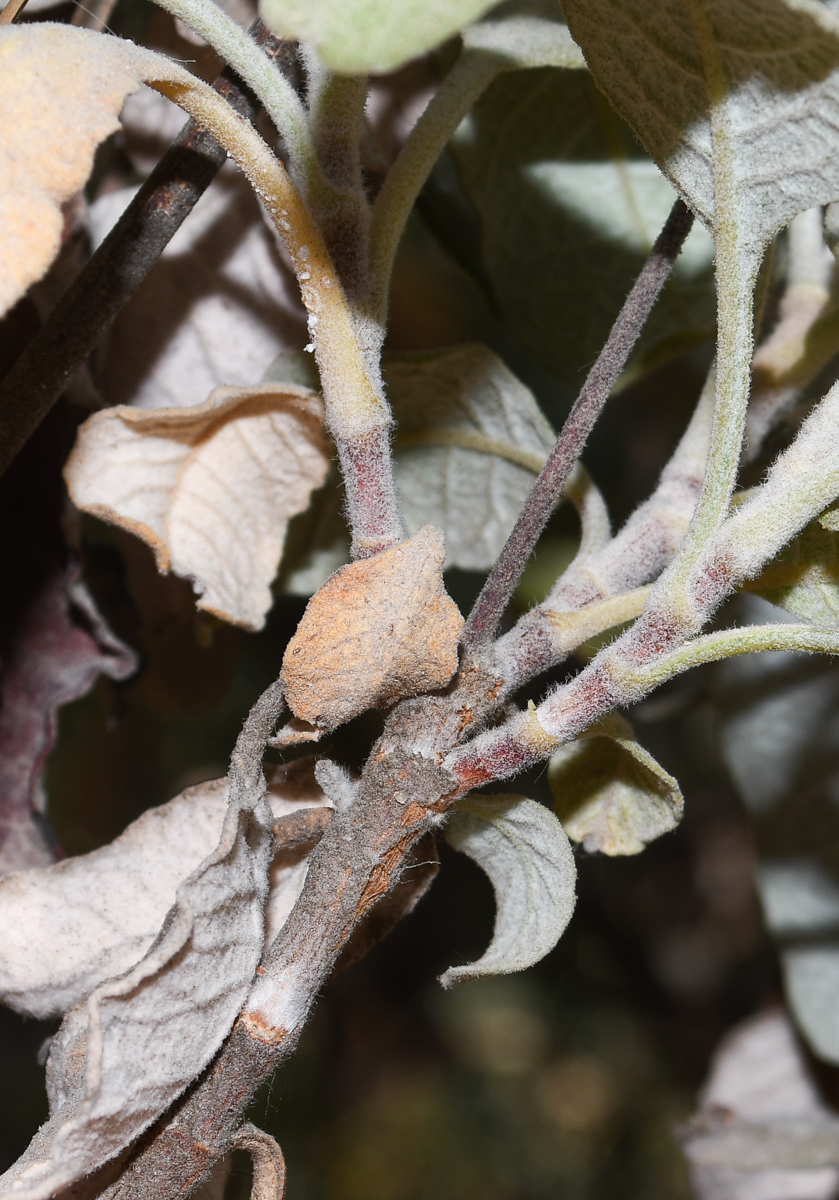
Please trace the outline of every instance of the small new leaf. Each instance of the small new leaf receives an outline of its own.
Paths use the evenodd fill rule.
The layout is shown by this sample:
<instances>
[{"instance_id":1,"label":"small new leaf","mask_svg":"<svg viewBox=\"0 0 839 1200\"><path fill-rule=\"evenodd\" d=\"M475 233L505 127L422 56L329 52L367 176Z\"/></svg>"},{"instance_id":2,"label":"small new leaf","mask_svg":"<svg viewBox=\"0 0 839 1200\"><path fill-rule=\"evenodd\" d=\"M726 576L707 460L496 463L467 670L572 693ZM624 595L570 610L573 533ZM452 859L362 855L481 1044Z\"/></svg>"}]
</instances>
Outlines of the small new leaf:
<instances>
[{"instance_id":1,"label":"small new leaf","mask_svg":"<svg viewBox=\"0 0 839 1200\"><path fill-rule=\"evenodd\" d=\"M824 519L810 524L767 565L756 579L745 582L744 588L816 625L836 628L839 624L839 535L824 526Z\"/></svg>"},{"instance_id":2,"label":"small new leaf","mask_svg":"<svg viewBox=\"0 0 839 1200\"><path fill-rule=\"evenodd\" d=\"M187 409L140 410L122 406L101 411L84 423L64 472L70 493L78 508L133 531L153 548L160 572L171 571L195 581L199 607L251 630L261 628L272 601L270 586L279 565L289 519L307 507L312 491L325 481L330 453L322 425L323 405L315 393L290 385L265 384L250 388L215 388L206 404Z\"/></svg>"},{"instance_id":3,"label":"small new leaf","mask_svg":"<svg viewBox=\"0 0 839 1200\"><path fill-rule=\"evenodd\" d=\"M479 17L492 6L492 0L262 0L260 11L265 23L282 38L305 40L314 44L325 64L334 70L346 74L390 71L427 52Z\"/></svg>"},{"instance_id":4,"label":"small new leaf","mask_svg":"<svg viewBox=\"0 0 839 1200\"><path fill-rule=\"evenodd\" d=\"M675 828L682 816L683 798L678 784L636 740L627 721L615 714L594 725L581 737L561 747L550 759L549 780L555 799L555 810L570 837L591 852L598 851L611 856L637 854L653 839Z\"/></svg>"},{"instance_id":5,"label":"small new leaf","mask_svg":"<svg viewBox=\"0 0 839 1200\"><path fill-rule=\"evenodd\" d=\"M457 668L457 646L464 619L443 587L444 537L430 524L406 541L371 558L340 568L312 598L283 658L282 677L287 702L297 718L323 728L332 728L373 707L391 704L400 698L445 687Z\"/></svg>"},{"instance_id":6,"label":"small new leaf","mask_svg":"<svg viewBox=\"0 0 839 1200\"><path fill-rule=\"evenodd\" d=\"M554 948L571 919L576 900L576 869L572 849L560 822L547 808L529 799L514 795L469 795L459 801L446 826L446 837L452 846L475 860L491 880L496 896L497 911L493 938L485 954L475 963L449 968L439 980L446 987L461 980L495 974L513 973L533 965Z\"/></svg>"}]
</instances>

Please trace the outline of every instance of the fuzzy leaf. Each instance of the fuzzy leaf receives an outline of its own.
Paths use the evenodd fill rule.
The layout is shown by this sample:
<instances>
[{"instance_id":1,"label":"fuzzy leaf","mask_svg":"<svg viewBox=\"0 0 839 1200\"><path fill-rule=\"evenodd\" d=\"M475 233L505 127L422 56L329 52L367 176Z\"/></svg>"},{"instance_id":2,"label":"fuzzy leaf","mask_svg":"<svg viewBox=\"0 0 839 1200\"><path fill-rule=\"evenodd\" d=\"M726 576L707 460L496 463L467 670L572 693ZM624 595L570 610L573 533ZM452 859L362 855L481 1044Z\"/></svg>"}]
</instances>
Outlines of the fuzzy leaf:
<instances>
[{"instance_id":1,"label":"fuzzy leaf","mask_svg":"<svg viewBox=\"0 0 839 1200\"><path fill-rule=\"evenodd\" d=\"M282 259L250 185L230 163L220 173L175 235L138 290L120 312L98 349L94 366L96 384L109 403L148 408L168 408L203 404L215 386L249 385L260 378L284 347L305 344L305 316L295 281ZM174 107L160 95L145 90L130 98L124 114L129 149L137 159L136 140L161 110ZM93 239L101 242L134 193L131 188L101 196L90 208ZM156 137L151 142L155 162L171 139L161 145ZM182 122L182 113L175 108L176 130Z\"/></svg>"},{"instance_id":2,"label":"fuzzy leaf","mask_svg":"<svg viewBox=\"0 0 839 1200\"><path fill-rule=\"evenodd\" d=\"M456 804L445 830L450 845L474 859L490 878L496 895L497 912L493 938L485 954L474 963L450 968L440 978L445 987L464 979L521 971L541 960L554 947L570 921L575 905L576 870L572 848L560 823L547 808L522 796L471 794Z\"/></svg>"},{"instance_id":3,"label":"fuzzy leaf","mask_svg":"<svg viewBox=\"0 0 839 1200\"><path fill-rule=\"evenodd\" d=\"M582 373L595 358L674 201L673 188L639 146L631 130L604 103L592 79L582 72L543 71L511 74L497 81L477 104L451 143L461 182L478 218L481 261L505 323L545 368L569 385L579 385ZM664 293L643 334L633 362L711 337L715 321L711 238L698 224L689 236Z\"/></svg>"},{"instance_id":4,"label":"fuzzy leaf","mask_svg":"<svg viewBox=\"0 0 839 1200\"><path fill-rule=\"evenodd\" d=\"M7 311L47 269L59 250L63 221L60 206L82 187L90 172L96 147L119 127L118 116L126 97L144 82L172 81L191 89L205 87L183 68L127 41L66 26L40 23L18 26L0 26L0 315Z\"/></svg>"},{"instance_id":5,"label":"fuzzy leaf","mask_svg":"<svg viewBox=\"0 0 839 1200\"><path fill-rule=\"evenodd\" d=\"M724 4L709 4L707 0L666 0L652 7L643 0L567 0L562 10L599 86L638 133L643 145L710 229L719 221L737 221L745 252L757 257L767 242L799 212L839 197L839 22L826 6L811 0L729 0ZM715 197L711 149L711 99L727 154L736 165L737 185L731 197Z\"/></svg>"},{"instance_id":6,"label":"fuzzy leaf","mask_svg":"<svg viewBox=\"0 0 839 1200\"><path fill-rule=\"evenodd\" d=\"M610 856L637 854L651 841L676 827L682 815L683 799L678 783L637 741L629 723L617 715L612 715L586 731L581 737L559 749L550 759L549 780L555 799L555 810L569 836L591 852L599 851Z\"/></svg>"},{"instance_id":7,"label":"fuzzy leaf","mask_svg":"<svg viewBox=\"0 0 839 1200\"><path fill-rule=\"evenodd\" d=\"M745 589L763 596L767 600L816 625L832 627L839 625L839 537L818 521L810 524L768 564L757 578L745 583Z\"/></svg>"},{"instance_id":8,"label":"fuzzy leaf","mask_svg":"<svg viewBox=\"0 0 839 1200\"><path fill-rule=\"evenodd\" d=\"M559 21L531 15L518 15L496 20L488 20L469 26L463 33L464 50L491 54L503 60L509 69L549 67L561 67L567 69L580 69L585 67L585 60L580 49L573 40L566 25Z\"/></svg>"},{"instance_id":9,"label":"fuzzy leaf","mask_svg":"<svg viewBox=\"0 0 839 1200\"><path fill-rule=\"evenodd\" d=\"M96 1170L139 1136L176 1098L212 1059L234 1022L253 979L263 947L267 874L273 848L271 807L262 799L255 808L228 806L219 844L178 887L174 903L148 952L131 970L104 982L68 1012L52 1046L47 1070L51 1115L23 1155L0 1182L0 1188L26 1200L46 1200L57 1190Z\"/></svg>"},{"instance_id":10,"label":"fuzzy leaf","mask_svg":"<svg viewBox=\"0 0 839 1200\"><path fill-rule=\"evenodd\" d=\"M384 367L397 427L395 476L408 532L430 522L442 529L446 535L447 565L483 571L494 563L554 442L554 434L531 393L493 353L484 346L468 344L451 349L390 358Z\"/></svg>"},{"instance_id":11,"label":"fuzzy leaf","mask_svg":"<svg viewBox=\"0 0 839 1200\"><path fill-rule=\"evenodd\" d=\"M40 776L55 740L58 708L86 694L101 673L116 680L128 678L138 668L135 654L109 631L74 567L48 578L28 611L0 671L0 874L49 863L54 856L35 820L46 808ZM7 924L14 937L15 919Z\"/></svg>"},{"instance_id":12,"label":"fuzzy leaf","mask_svg":"<svg viewBox=\"0 0 839 1200\"><path fill-rule=\"evenodd\" d=\"M261 0L260 13L267 25L281 37L307 41L315 46L326 65L339 72L349 74L390 71L430 50L479 17L492 6L492 0Z\"/></svg>"},{"instance_id":13,"label":"fuzzy leaf","mask_svg":"<svg viewBox=\"0 0 839 1200\"><path fill-rule=\"evenodd\" d=\"M438 529L427 525L410 539L369 559L347 565L335 573L312 598L284 655L282 673L286 699L295 716L314 725L330 729L375 706L390 704L400 698L445 687L457 667L457 645L464 620L443 587L444 538Z\"/></svg>"},{"instance_id":14,"label":"fuzzy leaf","mask_svg":"<svg viewBox=\"0 0 839 1200\"><path fill-rule=\"evenodd\" d=\"M322 425L322 404L314 392L286 385L265 384L251 389L218 388L204 405L188 409L140 410L121 406L94 414L83 426L64 472L71 496L78 507L140 536L153 548L159 569L193 579L200 598L197 606L249 629L260 629L272 602L270 584L278 568L289 518L307 507L312 490L322 485L328 469L329 451Z\"/></svg>"},{"instance_id":15,"label":"fuzzy leaf","mask_svg":"<svg viewBox=\"0 0 839 1200\"><path fill-rule=\"evenodd\" d=\"M190 787L168 803L145 812L108 846L48 867L16 872L0 880L0 1000L11 1008L37 1018L61 1015L103 981L130 969L148 951L176 897L177 888L217 847L227 805L227 780L218 779ZM312 776L311 763L277 771L269 782L267 798L275 818L302 807L322 806L328 802ZM306 865L299 857L279 856L272 867L267 919L273 933L281 926L302 886Z\"/></svg>"}]
</instances>

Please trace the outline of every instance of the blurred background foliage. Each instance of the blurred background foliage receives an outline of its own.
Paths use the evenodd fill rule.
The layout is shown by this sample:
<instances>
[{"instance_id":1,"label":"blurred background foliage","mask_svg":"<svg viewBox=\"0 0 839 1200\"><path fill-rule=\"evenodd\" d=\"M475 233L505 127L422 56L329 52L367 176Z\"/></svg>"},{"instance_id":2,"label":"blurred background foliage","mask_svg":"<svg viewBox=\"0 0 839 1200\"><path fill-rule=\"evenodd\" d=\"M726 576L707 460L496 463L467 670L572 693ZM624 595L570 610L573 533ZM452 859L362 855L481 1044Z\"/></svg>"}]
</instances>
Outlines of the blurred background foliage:
<instances>
[{"instance_id":1,"label":"blurred background foliage","mask_svg":"<svg viewBox=\"0 0 839 1200\"><path fill-rule=\"evenodd\" d=\"M443 846L441 874L420 906L387 940L328 985L296 1055L254 1105L255 1119L277 1137L288 1159L288 1200L672 1200L689 1196L686 1171L672 1129L691 1112L712 1051L733 1022L781 999L779 969L755 898L753 834L720 757L712 671L698 671L667 687L632 713L639 739L682 785L687 810L682 826L636 858L611 860L578 852L579 904L570 928L553 954L525 975L470 983L445 993L435 981L443 968L476 956L489 941L494 913L490 884L472 863ZM555 427L562 419L670 205L669 190L586 78L539 71L507 77L490 90L434 174L404 239L394 283L388 350L407 352L482 340L532 388ZM46 776L50 820L65 854L81 853L108 842L142 811L198 781L222 775L243 715L276 672L306 601L280 595L262 633L250 635L197 612L187 583L157 576L150 552L130 536L68 513L56 478L76 424L85 414L64 400L0 486L4 544L24 559L68 527L81 548L86 579L114 631L141 652L142 669L124 685L101 680L87 697L64 708ZM707 240L701 230L621 388L583 456L618 526L650 490L686 424L709 363L713 313ZM0 1010L0 1169L15 1160L46 1113L39 1049L52 1028ZM553 518L517 594L518 613L542 598L573 553L578 528L566 505ZM372 717L340 730L325 748L358 767L376 730ZM9 360L37 321L24 301L0 328L0 355ZM480 575L453 570L447 584L465 613L481 585ZM137 33L148 14L146 4L121 5L113 19L118 31ZM516 781L515 789L550 803L544 768ZM392 87L419 90L437 65L402 72ZM228 1194L247 1196L247 1170L236 1162ZM14 610L15 569L9 569L3 605ZM585 649L555 674L563 679L585 658ZM616 210L602 221L598 195ZM562 110L563 123L544 120L545 112ZM118 136L104 154L120 159Z\"/></svg>"}]
</instances>

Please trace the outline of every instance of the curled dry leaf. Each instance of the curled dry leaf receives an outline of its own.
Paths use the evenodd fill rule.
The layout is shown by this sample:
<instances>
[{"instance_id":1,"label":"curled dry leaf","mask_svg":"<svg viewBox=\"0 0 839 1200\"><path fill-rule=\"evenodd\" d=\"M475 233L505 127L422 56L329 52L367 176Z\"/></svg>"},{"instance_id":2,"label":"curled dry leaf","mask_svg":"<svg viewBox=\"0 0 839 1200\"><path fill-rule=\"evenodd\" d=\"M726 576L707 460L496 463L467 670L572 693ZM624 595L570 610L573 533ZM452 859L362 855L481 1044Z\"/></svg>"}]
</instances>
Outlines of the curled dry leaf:
<instances>
[{"instance_id":1,"label":"curled dry leaf","mask_svg":"<svg viewBox=\"0 0 839 1200\"><path fill-rule=\"evenodd\" d=\"M675 828L682 816L683 799L677 780L667 773L637 741L628 722L614 714L589 729L578 739L561 747L550 759L549 781L556 800L555 810L569 836L591 852L598 851L611 856L637 854L653 839Z\"/></svg>"},{"instance_id":2,"label":"curled dry leaf","mask_svg":"<svg viewBox=\"0 0 839 1200\"><path fill-rule=\"evenodd\" d=\"M335 573L312 598L285 653L281 675L287 702L297 718L323 728L332 728L373 707L390 704L401 698L445 687L457 668L457 646L464 619L443 587L444 538L440 531L429 524L408 540L369 559L347 565Z\"/></svg>"},{"instance_id":3,"label":"curled dry leaf","mask_svg":"<svg viewBox=\"0 0 839 1200\"><path fill-rule=\"evenodd\" d=\"M217 387L205 404L188 409L139 410L122 406L96 413L82 427L64 473L71 496L80 509L132 531L154 548L158 569L191 578L199 594L198 606L245 628L260 629L272 602L270 585L279 565L289 518L307 507L312 490L323 484L329 466L329 449L323 429L323 404L314 392L291 385L264 384L253 388Z\"/></svg>"},{"instance_id":4,"label":"curled dry leaf","mask_svg":"<svg viewBox=\"0 0 839 1200\"><path fill-rule=\"evenodd\" d=\"M459 801L446 826L446 837L452 846L475 860L489 876L496 894L497 913L492 942L483 956L474 963L450 968L439 979L444 986L466 979L495 974L511 973L531 967L553 949L570 921L576 900L576 869L572 849L560 822L548 809L534 801L516 795L469 795Z\"/></svg>"},{"instance_id":5,"label":"curled dry leaf","mask_svg":"<svg viewBox=\"0 0 839 1200\"><path fill-rule=\"evenodd\" d=\"M100 674L122 680L134 672L138 663L133 652L109 631L73 567L48 579L34 601L20 629L12 651L0 671L0 874L49 863L53 856L36 821L44 806L40 782L43 766L55 740L58 708L86 694ZM6 923L14 937L15 920Z\"/></svg>"},{"instance_id":6,"label":"curled dry leaf","mask_svg":"<svg viewBox=\"0 0 839 1200\"><path fill-rule=\"evenodd\" d=\"M103 981L130 969L148 951L176 897L178 886L211 854L218 843L227 805L227 779L218 779L190 787L165 805L148 810L108 846L45 868L17 872L0 881L0 1001L27 1015L42 1018L61 1015ZM329 803L314 779L311 759L275 771L269 781L268 802L276 819L304 808L325 806ZM266 915L267 936L272 937L284 922L304 883L307 855L278 849L270 870L270 891Z\"/></svg>"},{"instance_id":7,"label":"curled dry leaf","mask_svg":"<svg viewBox=\"0 0 839 1200\"><path fill-rule=\"evenodd\" d=\"M104 982L69 1011L52 1044L48 1066L49 1117L24 1154L0 1182L0 1188L26 1200L45 1200L58 1190L97 1170L133 1141L174 1101L214 1056L240 1010L261 955L264 935L264 911L272 846L270 806L262 799L254 809L233 804L228 807L219 844L177 888L176 900L146 955L130 971Z\"/></svg>"},{"instance_id":8,"label":"curled dry leaf","mask_svg":"<svg viewBox=\"0 0 839 1200\"><path fill-rule=\"evenodd\" d=\"M23 1156L0 1181L0 1190L27 1200L43 1200L82 1177L91 1174L127 1146L164 1111L212 1059L239 1012L263 951L265 903L273 848L271 807L265 797L254 806L228 804L219 843L177 888L175 901L145 956L122 975L107 980L69 1010L53 1042L47 1069L50 1119L37 1134ZM309 765L283 775L276 806L281 813L318 797ZM209 805L220 800L218 783L210 786ZM172 820L173 810L166 805L158 814ZM141 882L147 888L155 873L149 870ZM95 887L84 889L88 902ZM160 851L160 827L154 837ZM184 814L174 812L176 826Z\"/></svg>"}]
</instances>

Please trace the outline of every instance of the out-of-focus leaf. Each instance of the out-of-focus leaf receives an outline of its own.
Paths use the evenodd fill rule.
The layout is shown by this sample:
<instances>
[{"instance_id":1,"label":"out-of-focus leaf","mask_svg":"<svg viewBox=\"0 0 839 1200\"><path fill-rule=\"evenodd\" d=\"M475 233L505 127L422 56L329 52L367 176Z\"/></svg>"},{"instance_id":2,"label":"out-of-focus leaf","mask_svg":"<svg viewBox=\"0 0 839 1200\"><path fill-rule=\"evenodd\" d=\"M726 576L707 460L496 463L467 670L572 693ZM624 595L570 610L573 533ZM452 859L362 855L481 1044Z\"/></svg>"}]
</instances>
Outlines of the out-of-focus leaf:
<instances>
[{"instance_id":1,"label":"out-of-focus leaf","mask_svg":"<svg viewBox=\"0 0 839 1200\"><path fill-rule=\"evenodd\" d=\"M61 1015L105 980L130 969L148 951L176 897L177 888L217 847L227 806L227 780L221 778L191 787L164 805L147 811L108 846L48 867L17 872L0 881L0 1000L14 1009L39 1018ZM267 798L275 818L300 809L329 803L312 776L311 762L277 770L270 781ZM306 869L304 857L280 853L272 867L267 919L274 933L281 926L301 889Z\"/></svg>"},{"instance_id":2,"label":"out-of-focus leaf","mask_svg":"<svg viewBox=\"0 0 839 1200\"><path fill-rule=\"evenodd\" d=\"M735 1122L763 1130L763 1156L770 1163L779 1139L771 1134L775 1125L782 1140L786 1130L808 1118L816 1131L830 1112L819 1096L788 1018L778 1010L753 1017L735 1027L724 1039L714 1055L708 1079L702 1089L699 1112L681 1140L690 1164L691 1181L697 1200L791 1200L830 1200L835 1194L839 1173L835 1168L803 1169L778 1168L739 1170L734 1166L707 1165L708 1150L718 1128L722 1135Z\"/></svg>"},{"instance_id":3,"label":"out-of-focus leaf","mask_svg":"<svg viewBox=\"0 0 839 1200\"><path fill-rule=\"evenodd\" d=\"M95 359L95 379L110 404L130 404L140 408L190 406L204 403L215 386L256 384L281 350L306 343L305 316L291 272L285 267L250 186L233 167L222 171L175 235L141 287L118 315ZM91 223L95 242L103 238L133 195L128 189L103 196L91 206ZM137 127L141 116L156 117L162 97L137 99L130 111Z\"/></svg>"},{"instance_id":4,"label":"out-of-focus leaf","mask_svg":"<svg viewBox=\"0 0 839 1200\"><path fill-rule=\"evenodd\" d=\"M637 854L651 841L676 827L683 812L683 798L677 781L638 743L628 722L615 714L589 728L581 737L559 749L550 759L549 780L555 799L555 810L569 836L590 851L598 851L612 856Z\"/></svg>"},{"instance_id":5,"label":"out-of-focus leaf","mask_svg":"<svg viewBox=\"0 0 839 1200\"><path fill-rule=\"evenodd\" d=\"M147 954L125 973L102 983L68 1012L53 1042L48 1063L49 1120L36 1135L25 1153L0 1181L0 1188L26 1200L47 1200L54 1192L93 1172L128 1145L166 1109L210 1061L232 1026L251 984L264 944L264 910L273 845L271 809L263 798L255 807L228 805L219 844L178 887L175 900Z\"/></svg>"},{"instance_id":6,"label":"out-of-focus leaf","mask_svg":"<svg viewBox=\"0 0 839 1200\"><path fill-rule=\"evenodd\" d=\"M834 797L839 793L839 677L834 664L821 658L773 652L728 661L719 671L722 746L725 759L753 820L760 861L758 885L768 927L779 942L787 994L792 1013L814 1051L829 1062L839 1063L839 861L839 814ZM747 612L757 620L777 618L777 612L751 598Z\"/></svg>"},{"instance_id":7,"label":"out-of-focus leaf","mask_svg":"<svg viewBox=\"0 0 839 1200\"><path fill-rule=\"evenodd\" d=\"M322 403L314 393L288 385L264 384L251 389L217 388L205 404L192 408L145 411L122 406L95 413L82 427L64 472L70 493L79 508L137 534L153 548L159 569L193 579L200 597L197 606L246 628L260 629L272 602L270 586L279 565L289 518L307 508L311 492L325 481L331 453L323 430Z\"/></svg>"},{"instance_id":8,"label":"out-of-focus leaf","mask_svg":"<svg viewBox=\"0 0 839 1200\"><path fill-rule=\"evenodd\" d=\"M485 954L474 963L451 967L440 978L445 987L461 980L523 970L539 961L554 947L571 919L576 901L576 869L572 849L560 822L547 808L522 796L471 794L459 801L446 826L446 837L452 846L475 860L489 877L495 891L497 910L493 938Z\"/></svg>"},{"instance_id":9,"label":"out-of-focus leaf","mask_svg":"<svg viewBox=\"0 0 839 1200\"><path fill-rule=\"evenodd\" d=\"M113 679L125 679L137 669L137 659L133 652L110 632L73 567L50 578L38 594L15 638L12 651L0 670L0 874L49 863L53 856L36 819L46 809L41 787L41 773L55 740L58 708L86 694L101 673ZM14 937L15 919L8 926Z\"/></svg>"},{"instance_id":10,"label":"out-of-focus leaf","mask_svg":"<svg viewBox=\"0 0 839 1200\"><path fill-rule=\"evenodd\" d=\"M757 256L769 240L798 213L839 196L839 20L825 5L811 0L732 0L724 4L670 0L651 6L639 0L568 0L562 10L599 86L638 133L643 145L710 229L717 219L737 222L746 255ZM718 129L725 129L726 153L736 165L737 183L731 196L715 196L711 149L712 92Z\"/></svg>"},{"instance_id":11,"label":"out-of-focus leaf","mask_svg":"<svg viewBox=\"0 0 839 1200\"><path fill-rule=\"evenodd\" d=\"M451 349L388 357L384 362L388 391L396 420L395 476L405 523L409 535L430 522L444 531L446 542L446 566L485 571L494 563L553 444L555 436L532 394L486 346L464 344ZM309 594L348 558L348 542L337 481L321 495L311 513L302 518L291 547L282 587L296 594Z\"/></svg>"},{"instance_id":12,"label":"out-of-focus leaf","mask_svg":"<svg viewBox=\"0 0 839 1200\"><path fill-rule=\"evenodd\" d=\"M430 50L479 17L492 6L492 0L261 0L260 12L267 25L281 37L304 40L313 44L326 64L334 70L347 74L390 71Z\"/></svg>"},{"instance_id":13,"label":"out-of-focus leaf","mask_svg":"<svg viewBox=\"0 0 839 1200\"><path fill-rule=\"evenodd\" d=\"M439 530L427 525L410 539L367 560L352 563L336 572L312 598L284 655L282 675L287 703L297 718L323 728L332 728L373 707L446 686L457 666L457 646L464 619L443 586L444 539Z\"/></svg>"},{"instance_id":14,"label":"out-of-focus leaf","mask_svg":"<svg viewBox=\"0 0 839 1200\"><path fill-rule=\"evenodd\" d=\"M808 621L821 626L836 626L839 622L839 538L836 533L825 527L823 521L812 522L769 563L756 579L747 581L744 588Z\"/></svg>"},{"instance_id":15,"label":"out-of-focus leaf","mask_svg":"<svg viewBox=\"0 0 839 1200\"><path fill-rule=\"evenodd\" d=\"M675 193L654 163L644 154L628 127L609 109L586 73L530 70L501 77L475 107L451 144L462 183L479 219L483 264L504 322L542 364L564 382L576 385L600 348L673 203ZM711 337L715 320L711 240L700 226L691 232L664 293L647 326L634 361L657 348L674 349Z\"/></svg>"}]
</instances>

